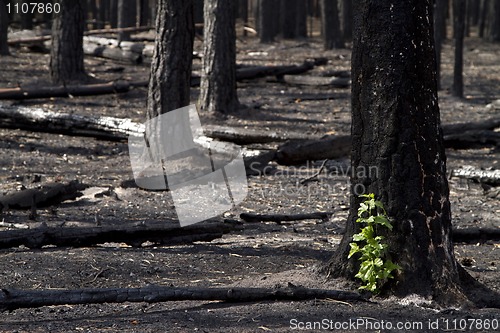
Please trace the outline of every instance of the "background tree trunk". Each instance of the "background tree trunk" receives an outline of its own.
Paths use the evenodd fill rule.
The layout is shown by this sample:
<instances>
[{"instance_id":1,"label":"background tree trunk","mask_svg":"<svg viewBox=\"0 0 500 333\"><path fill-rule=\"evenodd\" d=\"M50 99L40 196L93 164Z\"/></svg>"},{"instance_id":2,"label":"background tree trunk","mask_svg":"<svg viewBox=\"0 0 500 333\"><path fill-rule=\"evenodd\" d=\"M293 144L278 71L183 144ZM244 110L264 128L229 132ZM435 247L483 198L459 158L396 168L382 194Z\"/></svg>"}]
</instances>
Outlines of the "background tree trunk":
<instances>
[{"instance_id":1,"label":"background tree trunk","mask_svg":"<svg viewBox=\"0 0 500 333\"><path fill-rule=\"evenodd\" d=\"M481 0L481 8L479 20L479 31L478 33L479 37L483 38L485 37L485 33L488 13L489 5L490 0Z\"/></svg>"},{"instance_id":2,"label":"background tree trunk","mask_svg":"<svg viewBox=\"0 0 500 333\"><path fill-rule=\"evenodd\" d=\"M279 4L277 0L258 0L259 4L258 29L261 44L262 43L266 43L273 42L277 32L275 28L275 14L278 8L278 4Z\"/></svg>"},{"instance_id":3,"label":"background tree trunk","mask_svg":"<svg viewBox=\"0 0 500 333\"><path fill-rule=\"evenodd\" d=\"M488 31L489 41L496 42L500 42L500 0L489 0L490 4L489 17L489 27Z\"/></svg>"},{"instance_id":4,"label":"background tree trunk","mask_svg":"<svg viewBox=\"0 0 500 333\"><path fill-rule=\"evenodd\" d=\"M342 27L343 37L344 41L351 41L352 39L353 20L352 1L354 0L342 0L341 6L342 10Z\"/></svg>"},{"instance_id":5,"label":"background tree trunk","mask_svg":"<svg viewBox=\"0 0 500 333\"><path fill-rule=\"evenodd\" d=\"M180 1L174 0L159 0L158 5L155 47L152 58L148 97L147 116L151 119L161 114L189 105L190 101L190 88L194 34L193 7L193 0Z\"/></svg>"},{"instance_id":6,"label":"background tree trunk","mask_svg":"<svg viewBox=\"0 0 500 333\"><path fill-rule=\"evenodd\" d=\"M60 13L56 14L53 22L52 33L52 44L50 58L50 74L51 78L54 83L65 83L88 80L88 76L85 74L84 65L83 39L84 25L84 17L83 8L80 1L76 0L62 0Z\"/></svg>"},{"instance_id":7,"label":"background tree trunk","mask_svg":"<svg viewBox=\"0 0 500 333\"><path fill-rule=\"evenodd\" d=\"M7 0L0 0L0 55L9 55L8 38L8 17L7 10L6 6Z\"/></svg>"},{"instance_id":8,"label":"background tree trunk","mask_svg":"<svg viewBox=\"0 0 500 333\"><path fill-rule=\"evenodd\" d=\"M442 44L446 37L446 16L448 4L448 0L435 0L434 23L434 35L436 54L436 62L438 89L442 88L440 84L441 62Z\"/></svg>"},{"instance_id":9,"label":"background tree trunk","mask_svg":"<svg viewBox=\"0 0 500 333\"><path fill-rule=\"evenodd\" d=\"M307 0L297 0L296 15L296 37L299 38L306 38L308 37L307 30Z\"/></svg>"},{"instance_id":10,"label":"background tree trunk","mask_svg":"<svg viewBox=\"0 0 500 333\"><path fill-rule=\"evenodd\" d=\"M355 23L352 65L352 164L350 209L346 232L337 251L328 264L326 269L331 276L341 276L352 280L360 265L355 258L347 259L353 234L359 232L360 226L355 222L359 205L362 200L358 195L364 193L374 193L383 203L395 226L392 232L379 232L389 245L389 251L393 261L402 266L402 272L385 287L398 296L414 294L432 298L443 303L453 303L464 298L459 285L459 269L456 262L450 237L451 229L451 218L445 156L438 103L432 23L432 0L412 0L395 2L388 0L360 0L354 2Z\"/></svg>"},{"instance_id":11,"label":"background tree trunk","mask_svg":"<svg viewBox=\"0 0 500 333\"><path fill-rule=\"evenodd\" d=\"M118 0L118 28L123 28L132 27L136 25L136 0ZM118 41L129 41L131 36L130 32L122 31L118 33Z\"/></svg>"},{"instance_id":12,"label":"background tree trunk","mask_svg":"<svg viewBox=\"0 0 500 333\"><path fill-rule=\"evenodd\" d=\"M235 8L236 2L233 0L205 0L204 11L205 27L204 25L203 68L200 87L200 105L202 110L211 113L230 113L234 111L238 108L238 102L236 88L236 44L235 21Z\"/></svg>"},{"instance_id":13,"label":"background tree trunk","mask_svg":"<svg viewBox=\"0 0 500 333\"><path fill-rule=\"evenodd\" d=\"M292 39L296 38L297 34L296 35L297 29L297 1L301 0L281 0L280 13L280 29L282 38L287 39Z\"/></svg>"},{"instance_id":14,"label":"background tree trunk","mask_svg":"<svg viewBox=\"0 0 500 333\"><path fill-rule=\"evenodd\" d=\"M344 43L340 26L339 14L338 7L338 0L321 0L321 9L322 29L322 33L324 41L324 48L327 50L337 48L344 48Z\"/></svg>"},{"instance_id":15,"label":"background tree trunk","mask_svg":"<svg viewBox=\"0 0 500 333\"><path fill-rule=\"evenodd\" d=\"M453 8L455 48L454 70L453 77L452 95L458 97L463 98L463 53L465 30L466 2L466 0L453 0Z\"/></svg>"}]
</instances>

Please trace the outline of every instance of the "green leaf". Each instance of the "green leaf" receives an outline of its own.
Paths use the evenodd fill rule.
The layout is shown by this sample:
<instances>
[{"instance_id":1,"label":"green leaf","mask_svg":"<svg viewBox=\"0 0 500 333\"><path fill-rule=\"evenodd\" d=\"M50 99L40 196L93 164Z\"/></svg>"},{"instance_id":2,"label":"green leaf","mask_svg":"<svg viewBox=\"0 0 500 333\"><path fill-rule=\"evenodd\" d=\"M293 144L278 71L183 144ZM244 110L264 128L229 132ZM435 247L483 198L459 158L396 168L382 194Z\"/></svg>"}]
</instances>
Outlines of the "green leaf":
<instances>
[{"instance_id":1,"label":"green leaf","mask_svg":"<svg viewBox=\"0 0 500 333\"><path fill-rule=\"evenodd\" d=\"M392 231L393 227L386 216L382 215L378 215L378 216L373 217L374 223L385 226L386 227L390 230Z\"/></svg>"},{"instance_id":2,"label":"green leaf","mask_svg":"<svg viewBox=\"0 0 500 333\"><path fill-rule=\"evenodd\" d=\"M350 258L355 254L361 251L360 250L360 249L357 243L351 243L349 244L351 248L349 253L348 258Z\"/></svg>"},{"instance_id":3,"label":"green leaf","mask_svg":"<svg viewBox=\"0 0 500 333\"><path fill-rule=\"evenodd\" d=\"M356 242L363 241L365 240L365 236L361 233L357 233L359 234L354 234L353 236L353 240Z\"/></svg>"}]
</instances>

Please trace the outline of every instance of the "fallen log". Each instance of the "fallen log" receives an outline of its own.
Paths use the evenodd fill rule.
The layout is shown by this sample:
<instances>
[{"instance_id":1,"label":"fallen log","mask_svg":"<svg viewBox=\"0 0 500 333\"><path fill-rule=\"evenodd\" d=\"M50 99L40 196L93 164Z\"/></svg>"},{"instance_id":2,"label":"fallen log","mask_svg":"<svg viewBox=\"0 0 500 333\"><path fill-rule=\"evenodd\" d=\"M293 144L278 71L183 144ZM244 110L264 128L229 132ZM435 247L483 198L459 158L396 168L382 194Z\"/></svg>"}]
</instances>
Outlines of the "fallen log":
<instances>
[{"instance_id":1,"label":"fallen log","mask_svg":"<svg viewBox=\"0 0 500 333\"><path fill-rule=\"evenodd\" d=\"M0 126L4 128L13 128L34 131L40 131L52 133L60 133L68 135L87 136L115 141L125 140L130 135L141 135L144 131L144 125L134 122L129 119L101 116L88 116L53 112L44 110L40 108L17 106L11 106L0 104Z\"/></svg>"},{"instance_id":2,"label":"fallen log","mask_svg":"<svg viewBox=\"0 0 500 333\"><path fill-rule=\"evenodd\" d=\"M341 136L330 136L318 140L296 141L289 141L280 146L277 151L276 157L279 164L286 165L294 165L303 163L307 161L330 159L335 159L350 155L351 150L351 137L348 135L343 135Z\"/></svg>"},{"instance_id":3,"label":"fallen log","mask_svg":"<svg viewBox=\"0 0 500 333\"><path fill-rule=\"evenodd\" d=\"M29 248L39 248L49 245L61 247L81 247L92 246L108 242L124 243L138 248L145 242L167 245L189 244L198 241L209 241L219 238L224 234L238 229L239 225L235 223L209 222L197 224L181 228L175 220L166 222L151 224L108 226L82 227L51 227L43 226L26 230L9 230L0 232L0 248L11 248L23 245Z\"/></svg>"},{"instance_id":4,"label":"fallen log","mask_svg":"<svg viewBox=\"0 0 500 333\"><path fill-rule=\"evenodd\" d=\"M350 136L345 135L343 136L326 136L320 140L290 141L286 142L279 147L276 155L278 163L284 165L296 165L307 161L314 160L334 159L350 155L351 148L351 140ZM474 146L482 147L491 145L498 140L499 133L491 131L500 126L500 118L496 117L484 121L478 122L446 125L442 126L445 146L460 149L471 147L475 138ZM481 134L475 131L479 130Z\"/></svg>"},{"instance_id":5,"label":"fallen log","mask_svg":"<svg viewBox=\"0 0 500 333\"><path fill-rule=\"evenodd\" d=\"M315 86L327 86L337 88L346 88L350 87L351 82L350 78L332 77L311 76L305 75L283 75L283 82L290 84L302 85Z\"/></svg>"},{"instance_id":6,"label":"fallen log","mask_svg":"<svg viewBox=\"0 0 500 333\"><path fill-rule=\"evenodd\" d=\"M464 166L460 168L452 170L451 175L452 177L456 177L470 179L476 182L490 184L488 185L499 186L500 184L500 170L483 170L476 168L472 166Z\"/></svg>"},{"instance_id":7,"label":"fallen log","mask_svg":"<svg viewBox=\"0 0 500 333\"><path fill-rule=\"evenodd\" d=\"M500 228L468 228L464 229L453 229L452 234L452 238L453 242L458 243L483 243L489 241L494 241L492 242L500 241Z\"/></svg>"},{"instance_id":8,"label":"fallen log","mask_svg":"<svg viewBox=\"0 0 500 333\"><path fill-rule=\"evenodd\" d=\"M10 38L7 43L11 46L21 44L30 44L43 43L44 41L51 40L51 34L47 34L39 36L34 31L30 30L23 30L25 31L8 34ZM117 28L101 29L91 30L84 32L84 36L96 35L101 34L112 34L122 32L137 32L148 31L155 28L150 26L145 26L143 27L135 27Z\"/></svg>"},{"instance_id":9,"label":"fallen log","mask_svg":"<svg viewBox=\"0 0 500 333\"><path fill-rule=\"evenodd\" d=\"M500 146L500 132L495 132L491 130L470 130L463 132L459 133L455 133L449 134L444 136L445 148L462 149L469 149L480 148L488 146Z\"/></svg>"},{"instance_id":10,"label":"fallen log","mask_svg":"<svg viewBox=\"0 0 500 333\"><path fill-rule=\"evenodd\" d=\"M102 45L94 44L84 44L84 54L87 55L104 58L115 60L126 63L137 65L142 63L143 59L141 54L133 52L117 47L110 47Z\"/></svg>"},{"instance_id":11,"label":"fallen log","mask_svg":"<svg viewBox=\"0 0 500 333\"><path fill-rule=\"evenodd\" d=\"M34 207L39 208L55 205L67 200L74 200L83 194L81 192L89 186L75 180L66 184L60 183L51 183L37 188L27 189L4 195L0 195L0 211L3 209L33 209Z\"/></svg>"},{"instance_id":12,"label":"fallen log","mask_svg":"<svg viewBox=\"0 0 500 333\"><path fill-rule=\"evenodd\" d=\"M127 92L133 87L143 86L147 88L148 82L144 81L145 82L126 83L128 82L112 82L97 84L77 85L46 87L32 87L0 88L0 99L23 100L28 99L60 97L83 96L122 93Z\"/></svg>"},{"instance_id":13,"label":"fallen log","mask_svg":"<svg viewBox=\"0 0 500 333\"><path fill-rule=\"evenodd\" d=\"M190 300L205 301L248 302L267 301L323 299L331 299L341 301L361 301L366 300L360 294L346 291L327 289L312 289L296 286L290 284L285 288L276 287L271 289L261 288L229 288L171 287L150 285L142 288L115 288L63 290L59 289L37 290L0 289L0 311L10 311L21 308L34 308L46 306L63 305L139 302L153 303L171 301L186 301Z\"/></svg>"},{"instance_id":14,"label":"fallen log","mask_svg":"<svg viewBox=\"0 0 500 333\"><path fill-rule=\"evenodd\" d=\"M312 212L314 213L290 214L265 214L243 213L240 214L240 218L246 222L275 222L279 224L285 221L296 221L314 219L319 219L323 221L328 220L333 213L331 212Z\"/></svg>"},{"instance_id":15,"label":"fallen log","mask_svg":"<svg viewBox=\"0 0 500 333\"><path fill-rule=\"evenodd\" d=\"M206 136L223 141L231 142L242 145L258 143L262 143L283 142L289 140L304 140L311 139L311 136L302 133L294 132L287 132L283 134L280 134L274 131L270 131L254 129L244 129L233 127L228 127L212 125L204 126L204 132Z\"/></svg>"},{"instance_id":16,"label":"fallen log","mask_svg":"<svg viewBox=\"0 0 500 333\"><path fill-rule=\"evenodd\" d=\"M285 75L293 75L302 74L314 68L314 62L310 61L306 61L301 65L296 65L274 66L257 66L238 68L236 74L237 80L247 80L271 76L281 77Z\"/></svg>"}]
</instances>

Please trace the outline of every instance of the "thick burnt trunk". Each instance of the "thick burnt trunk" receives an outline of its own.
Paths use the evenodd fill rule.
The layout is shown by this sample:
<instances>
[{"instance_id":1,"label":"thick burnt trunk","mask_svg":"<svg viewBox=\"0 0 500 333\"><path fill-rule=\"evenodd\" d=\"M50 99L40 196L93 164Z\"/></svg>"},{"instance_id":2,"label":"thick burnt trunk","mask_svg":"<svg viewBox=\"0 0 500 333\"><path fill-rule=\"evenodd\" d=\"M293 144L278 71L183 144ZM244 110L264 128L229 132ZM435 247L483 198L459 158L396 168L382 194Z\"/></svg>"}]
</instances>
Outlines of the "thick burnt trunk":
<instances>
[{"instance_id":1,"label":"thick burnt trunk","mask_svg":"<svg viewBox=\"0 0 500 333\"><path fill-rule=\"evenodd\" d=\"M161 114L189 105L190 101L191 72L194 35L193 4L192 0L181 1L169 0L160 0L158 6L156 29L156 40L151 65L151 72L148 95L147 117L151 119Z\"/></svg>"},{"instance_id":2,"label":"thick burnt trunk","mask_svg":"<svg viewBox=\"0 0 500 333\"><path fill-rule=\"evenodd\" d=\"M84 25L84 12L80 1L76 0L63 0L61 3L61 10L55 17L52 28L52 45L50 57L50 73L53 83L64 83L83 81L88 80L88 76L85 74L84 65L83 39Z\"/></svg>"},{"instance_id":3,"label":"thick burnt trunk","mask_svg":"<svg viewBox=\"0 0 500 333\"><path fill-rule=\"evenodd\" d=\"M205 112L212 113L230 113L236 110L239 104L236 89L236 44L235 21L235 10L236 2L232 0L206 0L204 7L204 16L205 24L204 28L203 67L200 90L200 106Z\"/></svg>"},{"instance_id":4,"label":"thick burnt trunk","mask_svg":"<svg viewBox=\"0 0 500 333\"><path fill-rule=\"evenodd\" d=\"M401 266L402 270L386 286L385 290L400 296L415 294L432 298L443 303L452 303L463 299L459 281L459 268L455 259L451 239L451 219L448 183L446 177L446 162L438 103L435 55L432 25L432 0L390 1L375 1L363 0L354 2L355 23L352 68L352 168L357 171L351 174L350 212L345 235L326 269L331 275L352 279L360 266L355 258L347 259L353 234L359 232L360 224L355 222L359 205L362 199L357 196L363 193L373 193L383 202L395 228L389 233L381 233L386 239L392 260Z\"/></svg>"}]
</instances>

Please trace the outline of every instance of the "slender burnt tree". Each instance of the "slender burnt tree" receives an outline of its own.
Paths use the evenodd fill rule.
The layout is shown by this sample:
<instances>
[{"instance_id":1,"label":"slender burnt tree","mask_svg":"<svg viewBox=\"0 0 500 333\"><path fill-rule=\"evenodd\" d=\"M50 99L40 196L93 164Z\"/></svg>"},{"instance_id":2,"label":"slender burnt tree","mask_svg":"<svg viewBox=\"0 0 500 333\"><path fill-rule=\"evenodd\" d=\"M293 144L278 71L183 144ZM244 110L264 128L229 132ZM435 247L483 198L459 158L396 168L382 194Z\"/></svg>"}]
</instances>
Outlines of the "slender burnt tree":
<instances>
[{"instance_id":1,"label":"slender burnt tree","mask_svg":"<svg viewBox=\"0 0 500 333\"><path fill-rule=\"evenodd\" d=\"M81 1L77 0L61 0L60 12L55 15L52 26L52 44L50 56L50 74L51 78L54 83L65 83L88 80L90 78L85 74L84 65L83 41L84 23L84 12Z\"/></svg>"},{"instance_id":2,"label":"slender burnt tree","mask_svg":"<svg viewBox=\"0 0 500 333\"><path fill-rule=\"evenodd\" d=\"M136 15L137 11L136 9L137 5L135 0L134 1L130 0L118 0L117 6L118 14L118 28L123 28L132 27L136 25ZM118 41L129 41L131 37L131 32L121 31L118 35Z\"/></svg>"},{"instance_id":3,"label":"slender burnt tree","mask_svg":"<svg viewBox=\"0 0 500 333\"><path fill-rule=\"evenodd\" d=\"M446 16L448 4L448 0L435 0L434 23L434 34L436 54L437 71L437 75L438 89L440 89L441 57L442 46L443 42L446 38Z\"/></svg>"},{"instance_id":4,"label":"slender burnt tree","mask_svg":"<svg viewBox=\"0 0 500 333\"><path fill-rule=\"evenodd\" d=\"M149 84L147 111L148 120L161 114L189 105L190 101L190 84L194 35L193 0L180 1L174 0L159 0L156 17L156 33L155 46L151 66L151 74Z\"/></svg>"},{"instance_id":5,"label":"slender burnt tree","mask_svg":"<svg viewBox=\"0 0 500 333\"><path fill-rule=\"evenodd\" d=\"M324 269L332 276L342 277L353 280L359 269L359 262L355 256L348 259L353 234L360 232L360 223L356 223L357 211L362 199L357 196L362 193L374 193L383 203L394 227L392 231L378 230L389 246L389 256L403 268L383 288L382 293L390 293L400 296L414 294L431 298L442 304L455 304L467 298L462 284L466 279L472 288L471 278L457 262L454 256L451 234L451 219L448 182L446 176L446 162L438 104L435 53L433 39L432 0L411 0L403 1L381 0L354 0L354 26L352 68L352 119L351 186L350 209L346 231L338 249Z\"/></svg>"},{"instance_id":6,"label":"slender burnt tree","mask_svg":"<svg viewBox=\"0 0 500 333\"><path fill-rule=\"evenodd\" d=\"M339 12L338 7L338 0L321 0L321 10L322 28L322 32L324 43L324 48L328 50L336 48L344 48L344 42L340 26Z\"/></svg>"},{"instance_id":7,"label":"slender burnt tree","mask_svg":"<svg viewBox=\"0 0 500 333\"><path fill-rule=\"evenodd\" d=\"M6 0L0 0L0 55L9 55L8 38L8 16L6 6Z\"/></svg>"},{"instance_id":8,"label":"slender burnt tree","mask_svg":"<svg viewBox=\"0 0 500 333\"><path fill-rule=\"evenodd\" d=\"M239 103L238 101L236 87L236 41L235 22L236 10L235 12L236 1L230 0L205 0L204 9L204 27L203 66L200 89L200 98L199 102L202 110L209 113L220 113L225 114L230 113L237 109Z\"/></svg>"},{"instance_id":9,"label":"slender burnt tree","mask_svg":"<svg viewBox=\"0 0 500 333\"><path fill-rule=\"evenodd\" d=\"M453 0L453 14L455 46L455 52L453 80L452 93L454 96L462 98L463 96L463 54L464 42L465 30L466 8L466 0Z\"/></svg>"},{"instance_id":10,"label":"slender burnt tree","mask_svg":"<svg viewBox=\"0 0 500 333\"><path fill-rule=\"evenodd\" d=\"M489 41L496 42L500 42L500 0L489 0L489 6L490 4L489 13L489 22L488 37Z\"/></svg>"},{"instance_id":11,"label":"slender burnt tree","mask_svg":"<svg viewBox=\"0 0 500 333\"><path fill-rule=\"evenodd\" d=\"M352 5L353 0L342 0L341 4L342 22L342 29L344 41L348 41L352 40L352 31L353 17L352 19L353 14L352 9L353 3Z\"/></svg>"},{"instance_id":12,"label":"slender burnt tree","mask_svg":"<svg viewBox=\"0 0 500 333\"><path fill-rule=\"evenodd\" d=\"M266 43L273 42L275 37L277 33L275 21L275 15L277 11L279 4L278 0L259 0L258 3L259 8L258 25L257 23L259 37L261 43Z\"/></svg>"}]
</instances>

